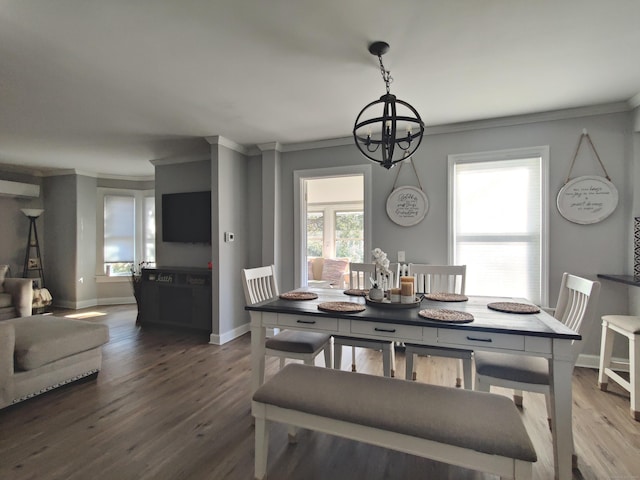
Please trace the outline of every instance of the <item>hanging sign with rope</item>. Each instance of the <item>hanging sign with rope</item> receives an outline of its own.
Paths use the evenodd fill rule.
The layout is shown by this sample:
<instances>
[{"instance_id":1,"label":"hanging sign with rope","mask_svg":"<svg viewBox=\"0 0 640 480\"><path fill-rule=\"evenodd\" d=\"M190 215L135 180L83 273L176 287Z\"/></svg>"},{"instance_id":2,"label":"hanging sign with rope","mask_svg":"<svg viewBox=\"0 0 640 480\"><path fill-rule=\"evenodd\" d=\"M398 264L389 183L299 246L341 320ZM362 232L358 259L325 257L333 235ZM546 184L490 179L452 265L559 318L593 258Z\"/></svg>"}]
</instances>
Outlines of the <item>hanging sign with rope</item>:
<instances>
[{"instance_id":1,"label":"hanging sign with rope","mask_svg":"<svg viewBox=\"0 0 640 480\"><path fill-rule=\"evenodd\" d=\"M564 185L560 190L557 197L557 206L561 215L569 221L579 224L591 224L599 222L608 217L617 208L618 198L618 191L612 183L588 133L584 130L579 141ZM605 177L592 175L582 176L570 179L571 171L573 167L582 142L586 138L604 172Z\"/></svg>"},{"instance_id":2,"label":"hanging sign with rope","mask_svg":"<svg viewBox=\"0 0 640 480\"><path fill-rule=\"evenodd\" d=\"M396 187L399 174L405 162L400 163L392 189L386 203L386 210L389 217L396 224L406 227L415 225L422 221L426 215L429 207L428 199L422 188L419 177L412 159L410 161L419 184L419 188L412 186L404 186Z\"/></svg>"}]
</instances>

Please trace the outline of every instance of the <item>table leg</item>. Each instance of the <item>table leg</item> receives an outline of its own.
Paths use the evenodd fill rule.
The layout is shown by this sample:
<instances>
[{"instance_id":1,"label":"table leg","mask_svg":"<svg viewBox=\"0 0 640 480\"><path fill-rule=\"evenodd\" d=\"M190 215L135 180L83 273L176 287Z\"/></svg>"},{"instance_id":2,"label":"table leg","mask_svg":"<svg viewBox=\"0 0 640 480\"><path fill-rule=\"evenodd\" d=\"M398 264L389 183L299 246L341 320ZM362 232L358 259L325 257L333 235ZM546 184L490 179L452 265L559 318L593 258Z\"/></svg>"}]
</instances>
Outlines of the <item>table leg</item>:
<instances>
[{"instance_id":1,"label":"table leg","mask_svg":"<svg viewBox=\"0 0 640 480\"><path fill-rule=\"evenodd\" d=\"M251 325L251 391L252 395L264 382L265 359L265 350L266 330L261 324L261 319L255 320L252 318ZM260 312L252 312L252 317L261 316Z\"/></svg>"},{"instance_id":2,"label":"table leg","mask_svg":"<svg viewBox=\"0 0 640 480\"><path fill-rule=\"evenodd\" d=\"M555 474L555 480L572 480L572 456L574 448L572 425L572 384L573 362L561 355L556 354L555 350L558 342L554 342L554 357L549 360L550 376L551 410L550 414L553 427L552 431Z\"/></svg>"}]
</instances>

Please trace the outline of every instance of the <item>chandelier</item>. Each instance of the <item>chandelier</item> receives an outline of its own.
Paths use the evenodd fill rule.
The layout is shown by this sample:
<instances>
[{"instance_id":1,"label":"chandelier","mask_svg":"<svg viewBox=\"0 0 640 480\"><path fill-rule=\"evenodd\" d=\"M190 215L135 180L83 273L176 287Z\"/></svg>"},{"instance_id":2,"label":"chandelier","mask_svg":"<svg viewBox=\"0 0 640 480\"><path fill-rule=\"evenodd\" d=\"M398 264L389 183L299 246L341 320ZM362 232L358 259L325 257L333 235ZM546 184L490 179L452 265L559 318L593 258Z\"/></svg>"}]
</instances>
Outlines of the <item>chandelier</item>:
<instances>
[{"instance_id":1,"label":"chandelier","mask_svg":"<svg viewBox=\"0 0 640 480\"><path fill-rule=\"evenodd\" d=\"M420 145L424 131L424 124L416 109L407 102L397 99L395 95L390 93L390 84L393 79L383 65L382 57L389 49L389 45L385 42L377 41L369 45L369 52L378 57L379 61L381 74L386 86L386 93L377 100L370 103L364 107L358 115L354 124L353 135L357 147L366 157L380 164L388 169L412 155Z\"/></svg>"}]
</instances>

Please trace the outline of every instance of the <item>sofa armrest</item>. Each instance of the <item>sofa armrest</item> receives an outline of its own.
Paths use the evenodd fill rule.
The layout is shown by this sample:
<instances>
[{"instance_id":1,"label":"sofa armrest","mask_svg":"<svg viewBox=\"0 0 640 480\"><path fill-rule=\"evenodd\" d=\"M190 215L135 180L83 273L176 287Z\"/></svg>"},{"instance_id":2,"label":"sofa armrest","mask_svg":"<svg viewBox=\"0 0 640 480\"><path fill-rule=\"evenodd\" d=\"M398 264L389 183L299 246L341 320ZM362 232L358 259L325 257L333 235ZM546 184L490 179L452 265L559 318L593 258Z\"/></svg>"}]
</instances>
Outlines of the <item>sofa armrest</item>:
<instances>
[{"instance_id":1,"label":"sofa armrest","mask_svg":"<svg viewBox=\"0 0 640 480\"><path fill-rule=\"evenodd\" d=\"M3 285L6 292L11 294L14 306L19 317L32 316L33 288L33 284L32 279L26 278L6 278Z\"/></svg>"},{"instance_id":2,"label":"sofa armrest","mask_svg":"<svg viewBox=\"0 0 640 480\"><path fill-rule=\"evenodd\" d=\"M14 325L8 321L0 321L0 409L12 402L14 394L14 386L12 378L14 371L14 362L15 332Z\"/></svg>"}]
</instances>

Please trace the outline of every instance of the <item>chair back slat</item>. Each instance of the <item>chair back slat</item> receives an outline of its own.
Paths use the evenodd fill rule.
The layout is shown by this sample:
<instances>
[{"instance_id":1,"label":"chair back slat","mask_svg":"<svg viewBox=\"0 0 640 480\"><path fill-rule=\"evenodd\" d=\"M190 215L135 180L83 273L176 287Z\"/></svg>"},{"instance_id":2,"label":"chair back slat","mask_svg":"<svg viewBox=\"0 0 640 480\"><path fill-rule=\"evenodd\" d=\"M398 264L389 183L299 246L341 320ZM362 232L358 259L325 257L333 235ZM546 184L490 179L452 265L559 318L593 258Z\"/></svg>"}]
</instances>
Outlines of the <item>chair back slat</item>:
<instances>
[{"instance_id":1,"label":"chair back slat","mask_svg":"<svg viewBox=\"0 0 640 480\"><path fill-rule=\"evenodd\" d=\"M371 287L370 282L370 278L376 278L376 271L375 264L371 263L363 263L349 262L349 279L348 284L350 289L367 289Z\"/></svg>"},{"instance_id":2,"label":"chair back slat","mask_svg":"<svg viewBox=\"0 0 640 480\"><path fill-rule=\"evenodd\" d=\"M572 356L575 363L582 347L585 335L588 331L588 327L593 321L596 316L597 304L600 291L600 282L596 281L592 281L566 273L563 274L559 297L556 308L555 317L569 328L583 337L583 341L574 341L572 344Z\"/></svg>"},{"instance_id":3,"label":"chair back slat","mask_svg":"<svg viewBox=\"0 0 640 480\"><path fill-rule=\"evenodd\" d=\"M267 300L277 297L279 293L277 285L274 265L260 267L242 270L243 280L243 285L245 296L245 300L248 305L252 305Z\"/></svg>"},{"instance_id":4,"label":"chair back slat","mask_svg":"<svg viewBox=\"0 0 640 480\"><path fill-rule=\"evenodd\" d=\"M423 293L433 293L440 292L464 294L465 290L466 265L439 265L417 264L409 263L409 276L414 276L415 291Z\"/></svg>"}]
</instances>

